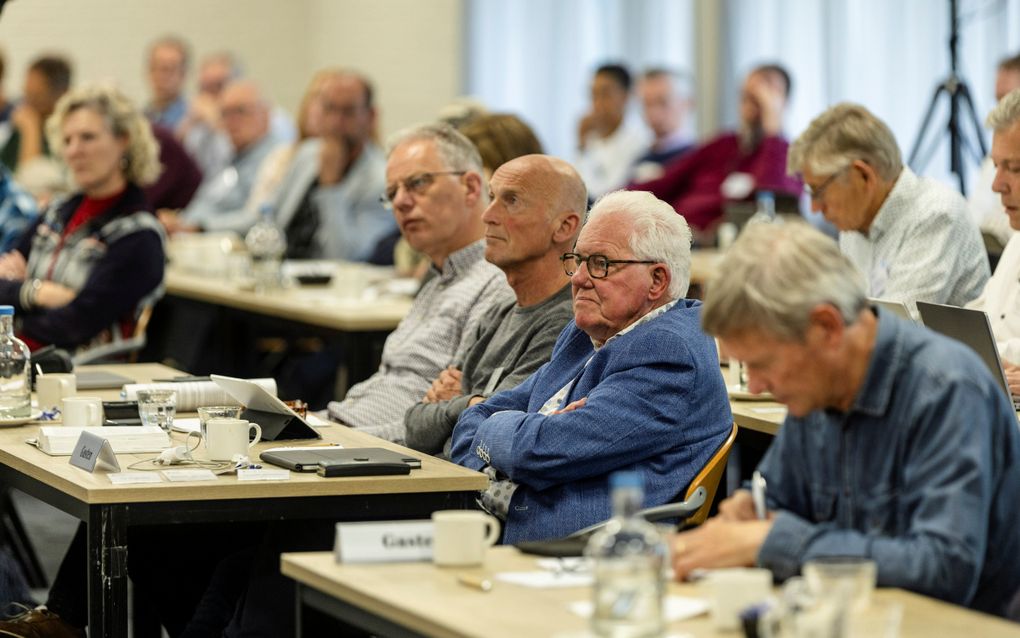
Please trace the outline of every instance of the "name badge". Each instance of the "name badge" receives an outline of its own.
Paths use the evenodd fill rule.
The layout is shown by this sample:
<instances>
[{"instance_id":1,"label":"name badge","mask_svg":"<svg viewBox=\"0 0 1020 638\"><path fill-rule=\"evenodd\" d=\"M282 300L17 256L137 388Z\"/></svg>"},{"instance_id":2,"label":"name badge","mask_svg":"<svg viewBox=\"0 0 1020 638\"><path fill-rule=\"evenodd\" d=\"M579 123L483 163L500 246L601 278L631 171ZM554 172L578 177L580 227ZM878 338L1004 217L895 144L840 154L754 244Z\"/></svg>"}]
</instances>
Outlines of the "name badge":
<instances>
[{"instance_id":1,"label":"name badge","mask_svg":"<svg viewBox=\"0 0 1020 638\"><path fill-rule=\"evenodd\" d=\"M71 453L70 464L92 473L96 470L97 464L101 463L116 472L120 471L119 463L108 439L87 431L83 431Z\"/></svg>"},{"instance_id":2,"label":"name badge","mask_svg":"<svg viewBox=\"0 0 1020 638\"><path fill-rule=\"evenodd\" d=\"M428 561L432 559L433 523L429 520L422 521L405 521L342 523L336 524L335 557L337 563L363 563Z\"/></svg>"}]
</instances>

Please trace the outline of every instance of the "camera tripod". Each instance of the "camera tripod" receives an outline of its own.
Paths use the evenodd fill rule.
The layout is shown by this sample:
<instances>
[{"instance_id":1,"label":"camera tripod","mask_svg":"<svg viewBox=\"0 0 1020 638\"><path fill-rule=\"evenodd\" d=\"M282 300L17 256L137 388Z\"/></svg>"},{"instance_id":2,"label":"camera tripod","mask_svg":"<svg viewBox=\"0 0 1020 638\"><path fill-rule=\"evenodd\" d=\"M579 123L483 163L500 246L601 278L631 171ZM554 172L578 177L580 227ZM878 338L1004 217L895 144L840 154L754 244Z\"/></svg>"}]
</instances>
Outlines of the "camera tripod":
<instances>
[{"instance_id":1,"label":"camera tripod","mask_svg":"<svg viewBox=\"0 0 1020 638\"><path fill-rule=\"evenodd\" d=\"M966 194L965 166L963 160L963 149L964 145L978 164L987 153L980 120L976 112L968 85L958 74L958 52L959 30L958 0L949 0L950 10L950 35L949 39L950 65L950 75L937 86L930 102L908 160L909 164L915 172L922 173L941 139L935 137L927 148L923 158L920 154L924 141L934 126L933 115L941 97L945 95L949 101L949 119L946 126L949 133L950 153L950 171L958 177L961 193ZM963 125L967 120L960 121L962 117L968 118L972 126L972 139L967 138Z\"/></svg>"}]
</instances>

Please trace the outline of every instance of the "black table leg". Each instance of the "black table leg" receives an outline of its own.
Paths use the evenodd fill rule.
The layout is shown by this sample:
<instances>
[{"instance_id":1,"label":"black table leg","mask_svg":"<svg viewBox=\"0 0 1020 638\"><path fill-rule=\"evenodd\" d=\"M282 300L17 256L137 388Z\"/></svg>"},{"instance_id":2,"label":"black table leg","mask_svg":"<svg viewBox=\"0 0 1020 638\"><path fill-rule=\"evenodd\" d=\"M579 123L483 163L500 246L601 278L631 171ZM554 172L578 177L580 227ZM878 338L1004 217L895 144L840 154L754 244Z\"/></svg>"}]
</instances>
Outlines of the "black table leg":
<instances>
[{"instance_id":1,"label":"black table leg","mask_svg":"<svg viewBox=\"0 0 1020 638\"><path fill-rule=\"evenodd\" d=\"M127 588L127 546L126 507L122 505L96 505L89 508L88 533L88 565L89 635L107 638L126 638L128 629Z\"/></svg>"}]
</instances>

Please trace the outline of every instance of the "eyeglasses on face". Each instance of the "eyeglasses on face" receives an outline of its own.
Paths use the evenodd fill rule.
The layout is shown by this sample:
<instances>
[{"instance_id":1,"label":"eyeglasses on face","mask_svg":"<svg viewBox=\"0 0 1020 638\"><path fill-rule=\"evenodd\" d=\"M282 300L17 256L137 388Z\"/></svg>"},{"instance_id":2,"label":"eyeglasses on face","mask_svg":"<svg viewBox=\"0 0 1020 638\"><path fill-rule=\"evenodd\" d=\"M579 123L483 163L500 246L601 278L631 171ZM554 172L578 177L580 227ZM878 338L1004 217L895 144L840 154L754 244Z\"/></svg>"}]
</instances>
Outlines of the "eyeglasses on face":
<instances>
[{"instance_id":1,"label":"eyeglasses on face","mask_svg":"<svg viewBox=\"0 0 1020 638\"><path fill-rule=\"evenodd\" d=\"M851 166L847 165L832 174L822 182L819 186L814 188L809 185L805 184L804 189L812 201L821 201L825 192L837 178L846 172Z\"/></svg>"},{"instance_id":2,"label":"eyeglasses on face","mask_svg":"<svg viewBox=\"0 0 1020 638\"><path fill-rule=\"evenodd\" d=\"M425 193L431 185L435 182L435 177L443 175L453 175L460 176L466 174L468 171L437 171L433 172L425 172L412 175L395 183L387 185L385 192L380 197L380 201L385 208L389 209L393 209L393 201L396 197L399 191L400 186L403 186L406 192L416 195L421 195Z\"/></svg>"},{"instance_id":3,"label":"eyeglasses on face","mask_svg":"<svg viewBox=\"0 0 1020 638\"><path fill-rule=\"evenodd\" d=\"M594 279L600 279L608 276L610 266L616 264L653 264L661 262L650 260L613 260L604 255L594 254L586 256L576 253L565 253L560 257L565 273L571 277L580 267L582 263L586 264L589 276Z\"/></svg>"}]
</instances>

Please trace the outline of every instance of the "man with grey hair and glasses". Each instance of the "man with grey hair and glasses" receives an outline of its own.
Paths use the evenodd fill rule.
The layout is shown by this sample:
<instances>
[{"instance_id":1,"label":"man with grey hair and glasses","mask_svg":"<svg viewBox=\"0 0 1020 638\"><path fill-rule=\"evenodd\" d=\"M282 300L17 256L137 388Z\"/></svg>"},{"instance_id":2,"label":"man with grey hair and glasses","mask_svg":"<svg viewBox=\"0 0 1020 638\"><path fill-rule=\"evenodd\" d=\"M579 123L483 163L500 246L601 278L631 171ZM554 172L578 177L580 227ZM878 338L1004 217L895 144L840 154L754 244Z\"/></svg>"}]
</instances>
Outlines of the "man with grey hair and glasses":
<instances>
[{"instance_id":1,"label":"man with grey hair and glasses","mask_svg":"<svg viewBox=\"0 0 1020 638\"><path fill-rule=\"evenodd\" d=\"M351 387L344 399L328 404L329 418L399 444L405 441L404 413L427 394L433 381L449 364L461 360L476 326L495 306L513 302L514 296L501 270L484 260L485 248L483 215L489 200L480 155L472 142L447 124L434 124L407 129L396 134L389 144L383 204L392 210L396 223L412 248L425 254L431 262L431 273L417 295L407 315L385 341L379 370L366 380Z\"/></svg>"},{"instance_id":2,"label":"man with grey hair and glasses","mask_svg":"<svg viewBox=\"0 0 1020 638\"><path fill-rule=\"evenodd\" d=\"M660 505L678 497L731 431L732 417L714 343L700 329L701 302L683 299L689 286L691 234L685 221L667 204L648 193L616 191L601 198L592 209L573 249L562 257L564 270L571 278L574 318L558 337L549 362L515 388L494 395L463 412L453 432L451 458L459 464L487 473L493 481L480 498L481 506L503 520L505 543L561 537L611 516L608 474L620 470L634 470L644 477L646 506Z\"/></svg>"},{"instance_id":3,"label":"man with grey hair and glasses","mask_svg":"<svg viewBox=\"0 0 1020 638\"><path fill-rule=\"evenodd\" d=\"M861 276L832 241L805 224L750 226L727 254L707 288L702 324L733 357L745 362L751 392L770 391L790 412L758 468L767 481L766 511L757 512L750 492L742 489L721 504L718 515L696 530L679 534L673 542L673 566L680 580L696 569L758 564L782 580L798 574L804 562L836 556L875 560L879 586L899 587L1001 616L1020 583L1020 500L1020 432L1013 409L980 359L968 347L869 305Z\"/></svg>"},{"instance_id":4,"label":"man with grey hair and glasses","mask_svg":"<svg viewBox=\"0 0 1020 638\"><path fill-rule=\"evenodd\" d=\"M996 269L981 295L966 307L987 312L997 342L1011 392L1020 396L1020 309L1020 242L1014 237L1007 243ZM1020 88L1005 95L987 117L986 125L994 131L990 157L995 167L991 190L998 194L1010 227L1015 230L1020 229Z\"/></svg>"},{"instance_id":5,"label":"man with grey hair and glasses","mask_svg":"<svg viewBox=\"0 0 1020 638\"><path fill-rule=\"evenodd\" d=\"M960 306L977 297L988 278L989 267L980 234L960 194L930 178L919 177L903 164L897 142L887 125L862 106L846 103L835 105L817 117L791 147L788 158L788 171L801 174L814 209L840 230L839 247L865 277L866 293L872 297L907 302L914 313L916 300Z\"/></svg>"}]
</instances>

